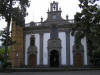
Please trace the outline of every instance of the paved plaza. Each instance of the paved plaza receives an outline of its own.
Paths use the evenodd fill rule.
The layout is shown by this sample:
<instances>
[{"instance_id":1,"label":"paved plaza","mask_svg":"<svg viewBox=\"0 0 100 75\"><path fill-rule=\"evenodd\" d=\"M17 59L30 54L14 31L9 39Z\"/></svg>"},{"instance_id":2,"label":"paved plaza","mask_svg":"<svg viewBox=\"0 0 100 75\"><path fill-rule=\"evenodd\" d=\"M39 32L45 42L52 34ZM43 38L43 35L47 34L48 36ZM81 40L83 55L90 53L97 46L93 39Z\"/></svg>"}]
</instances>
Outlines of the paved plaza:
<instances>
[{"instance_id":1,"label":"paved plaza","mask_svg":"<svg viewBox=\"0 0 100 75\"><path fill-rule=\"evenodd\" d=\"M0 75L100 75L100 70L89 70L87 71L70 71L56 72L18 72L4 73L0 73Z\"/></svg>"}]
</instances>

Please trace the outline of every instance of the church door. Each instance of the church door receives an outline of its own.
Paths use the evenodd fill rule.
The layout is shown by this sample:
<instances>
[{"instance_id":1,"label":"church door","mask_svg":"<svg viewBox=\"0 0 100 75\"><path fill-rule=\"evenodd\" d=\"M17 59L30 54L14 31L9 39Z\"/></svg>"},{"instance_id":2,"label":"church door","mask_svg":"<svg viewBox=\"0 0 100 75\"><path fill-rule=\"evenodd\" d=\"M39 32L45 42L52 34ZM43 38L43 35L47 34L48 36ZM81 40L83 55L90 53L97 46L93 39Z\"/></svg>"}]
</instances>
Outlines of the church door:
<instances>
[{"instance_id":1,"label":"church door","mask_svg":"<svg viewBox=\"0 0 100 75\"><path fill-rule=\"evenodd\" d=\"M75 58L75 66L79 67L83 66L83 58L81 53L76 53Z\"/></svg>"},{"instance_id":2,"label":"church door","mask_svg":"<svg viewBox=\"0 0 100 75\"><path fill-rule=\"evenodd\" d=\"M50 66L53 67L58 67L59 65L59 52L55 50L53 50L52 52L51 50L50 57Z\"/></svg>"},{"instance_id":3,"label":"church door","mask_svg":"<svg viewBox=\"0 0 100 75\"><path fill-rule=\"evenodd\" d=\"M35 67L36 65L36 55L32 54L30 55L29 56L29 66L31 67Z\"/></svg>"}]
</instances>

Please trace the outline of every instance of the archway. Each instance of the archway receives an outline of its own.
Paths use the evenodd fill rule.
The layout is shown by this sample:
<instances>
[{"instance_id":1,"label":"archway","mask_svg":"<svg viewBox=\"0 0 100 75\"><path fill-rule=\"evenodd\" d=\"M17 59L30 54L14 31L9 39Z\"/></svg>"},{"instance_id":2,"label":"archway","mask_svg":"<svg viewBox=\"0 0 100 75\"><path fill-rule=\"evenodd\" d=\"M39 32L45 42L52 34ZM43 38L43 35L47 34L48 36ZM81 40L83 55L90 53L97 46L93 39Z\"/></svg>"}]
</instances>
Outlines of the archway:
<instances>
[{"instance_id":1,"label":"archway","mask_svg":"<svg viewBox=\"0 0 100 75\"><path fill-rule=\"evenodd\" d=\"M29 58L28 65L31 67L35 67L36 65L36 55L35 54L31 54L30 56L29 54L28 60Z\"/></svg>"},{"instance_id":2,"label":"archway","mask_svg":"<svg viewBox=\"0 0 100 75\"><path fill-rule=\"evenodd\" d=\"M81 53L76 53L74 57L75 59L74 60L75 66L79 67L83 66L83 57Z\"/></svg>"},{"instance_id":3,"label":"archway","mask_svg":"<svg viewBox=\"0 0 100 75\"><path fill-rule=\"evenodd\" d=\"M59 65L59 52L55 50L52 50L50 53L50 66L53 67L58 67Z\"/></svg>"}]
</instances>

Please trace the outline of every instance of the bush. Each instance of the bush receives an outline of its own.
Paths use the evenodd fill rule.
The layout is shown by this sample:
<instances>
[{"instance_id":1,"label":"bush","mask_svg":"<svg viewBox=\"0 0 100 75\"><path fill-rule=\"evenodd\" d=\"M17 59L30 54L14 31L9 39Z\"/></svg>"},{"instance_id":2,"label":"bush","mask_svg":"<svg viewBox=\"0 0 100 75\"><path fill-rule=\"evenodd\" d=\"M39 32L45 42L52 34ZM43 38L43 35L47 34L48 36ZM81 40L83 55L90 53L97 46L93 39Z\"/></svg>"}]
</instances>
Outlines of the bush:
<instances>
[{"instance_id":1,"label":"bush","mask_svg":"<svg viewBox=\"0 0 100 75\"><path fill-rule=\"evenodd\" d=\"M9 62L4 63L2 64L2 68L5 68L3 69L7 68L11 68L11 63Z\"/></svg>"}]
</instances>

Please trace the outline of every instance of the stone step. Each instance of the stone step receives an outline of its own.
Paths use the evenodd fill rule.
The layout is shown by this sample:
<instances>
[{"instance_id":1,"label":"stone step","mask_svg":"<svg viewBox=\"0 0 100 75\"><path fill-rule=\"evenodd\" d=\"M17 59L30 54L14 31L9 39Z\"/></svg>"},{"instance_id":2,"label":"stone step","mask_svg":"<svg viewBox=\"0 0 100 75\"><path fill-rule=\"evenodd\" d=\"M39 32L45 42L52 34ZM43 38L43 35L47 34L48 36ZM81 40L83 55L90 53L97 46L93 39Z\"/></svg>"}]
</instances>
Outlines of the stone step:
<instances>
[{"instance_id":1,"label":"stone step","mask_svg":"<svg viewBox=\"0 0 100 75\"><path fill-rule=\"evenodd\" d=\"M83 71L88 70L100 70L100 68L11 68L13 69L8 69L8 71L13 72L50 72L63 71L80 71L85 70Z\"/></svg>"}]
</instances>

